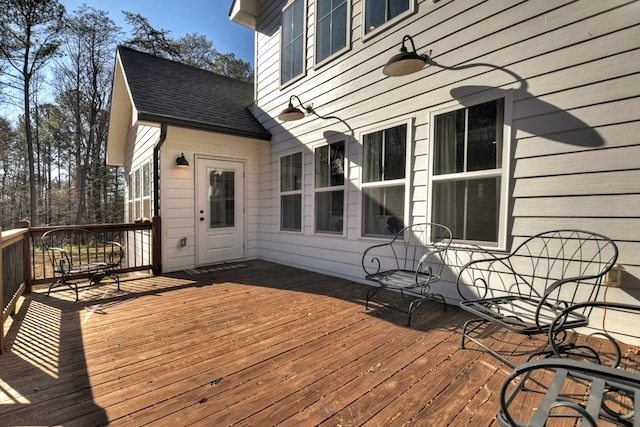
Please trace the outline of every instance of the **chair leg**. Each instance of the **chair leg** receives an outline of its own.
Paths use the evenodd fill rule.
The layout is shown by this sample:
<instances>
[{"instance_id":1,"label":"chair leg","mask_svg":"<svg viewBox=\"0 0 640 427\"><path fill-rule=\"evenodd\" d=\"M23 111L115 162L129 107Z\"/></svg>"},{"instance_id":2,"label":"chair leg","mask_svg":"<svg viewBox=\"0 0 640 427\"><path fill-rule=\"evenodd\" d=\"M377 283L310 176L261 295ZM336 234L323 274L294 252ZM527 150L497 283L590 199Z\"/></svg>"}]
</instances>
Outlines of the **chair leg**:
<instances>
[{"instance_id":1,"label":"chair leg","mask_svg":"<svg viewBox=\"0 0 640 427\"><path fill-rule=\"evenodd\" d=\"M117 283L117 290L120 290L120 282L118 274L114 273L110 273L109 276L110 277Z\"/></svg>"},{"instance_id":2,"label":"chair leg","mask_svg":"<svg viewBox=\"0 0 640 427\"><path fill-rule=\"evenodd\" d=\"M412 314L424 301L429 299L439 301L443 303L445 313L447 310L447 306L445 298L439 294L434 294L428 293L421 298L413 300L409 305L408 316L409 314L407 326L410 326L411 322L411 318Z\"/></svg>"},{"instance_id":3,"label":"chair leg","mask_svg":"<svg viewBox=\"0 0 640 427\"><path fill-rule=\"evenodd\" d=\"M365 308L366 309L368 310L368 304L371 299L381 288L382 287L372 287L372 288L368 290L366 297Z\"/></svg>"},{"instance_id":4,"label":"chair leg","mask_svg":"<svg viewBox=\"0 0 640 427\"><path fill-rule=\"evenodd\" d=\"M474 331L483 324L488 323L488 321L484 319L472 319L464 323L463 328L461 346L462 349L465 349L465 338L473 342L477 345L508 366L513 368L517 367L514 363L509 360L477 339L469 335L469 333ZM472 324L477 322L477 324L468 330L468 326Z\"/></svg>"},{"instance_id":5,"label":"chair leg","mask_svg":"<svg viewBox=\"0 0 640 427\"><path fill-rule=\"evenodd\" d=\"M78 287L76 283L69 281L68 282L65 278L61 278L54 282L50 285L46 294L46 296L49 296L52 289L56 287L66 285L72 290L75 292L76 296L75 302L79 302L79 296Z\"/></svg>"},{"instance_id":6,"label":"chair leg","mask_svg":"<svg viewBox=\"0 0 640 427\"><path fill-rule=\"evenodd\" d=\"M428 297L431 299L436 300L442 302L444 309L445 313L447 310L447 304L445 299L442 295L438 294L428 294Z\"/></svg>"},{"instance_id":7,"label":"chair leg","mask_svg":"<svg viewBox=\"0 0 640 427\"><path fill-rule=\"evenodd\" d=\"M469 333L474 331L483 324L488 322L486 320L480 319L472 319L464 323L463 327L461 345L461 349L465 349L465 338L467 338L471 339L469 335ZM468 326L473 323L478 323L473 328L469 329L468 330Z\"/></svg>"}]
</instances>

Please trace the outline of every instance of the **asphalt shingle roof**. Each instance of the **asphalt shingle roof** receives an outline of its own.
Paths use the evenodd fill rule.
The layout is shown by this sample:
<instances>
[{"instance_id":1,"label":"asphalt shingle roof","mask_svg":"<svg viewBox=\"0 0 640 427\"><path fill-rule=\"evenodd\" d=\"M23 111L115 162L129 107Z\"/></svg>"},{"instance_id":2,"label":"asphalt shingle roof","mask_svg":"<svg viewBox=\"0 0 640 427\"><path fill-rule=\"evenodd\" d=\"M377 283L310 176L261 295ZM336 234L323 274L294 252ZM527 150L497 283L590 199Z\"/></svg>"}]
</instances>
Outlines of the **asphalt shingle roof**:
<instances>
[{"instance_id":1,"label":"asphalt shingle roof","mask_svg":"<svg viewBox=\"0 0 640 427\"><path fill-rule=\"evenodd\" d=\"M253 101L253 85L238 80L138 51L121 45L118 50L135 106L138 111L140 119L154 121L235 135L270 140L270 134L251 113L247 108Z\"/></svg>"}]
</instances>

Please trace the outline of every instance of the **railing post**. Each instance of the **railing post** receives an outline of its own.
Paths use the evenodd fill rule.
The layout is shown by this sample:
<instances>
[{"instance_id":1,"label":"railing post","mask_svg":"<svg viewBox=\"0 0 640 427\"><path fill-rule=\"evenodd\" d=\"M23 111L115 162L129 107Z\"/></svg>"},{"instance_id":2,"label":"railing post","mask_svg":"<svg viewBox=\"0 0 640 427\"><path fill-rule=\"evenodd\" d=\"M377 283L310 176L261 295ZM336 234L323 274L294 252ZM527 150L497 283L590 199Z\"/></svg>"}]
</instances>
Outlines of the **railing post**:
<instances>
[{"instance_id":1,"label":"railing post","mask_svg":"<svg viewBox=\"0 0 640 427\"><path fill-rule=\"evenodd\" d=\"M30 229L31 231L30 221L25 220L19 222L15 224L16 228L25 228L29 229L29 232L24 235L23 246L23 258L24 262L23 267L23 275L25 286L25 293L29 295L32 291L32 256L31 258L32 250L32 242L33 240L31 236Z\"/></svg>"},{"instance_id":2,"label":"railing post","mask_svg":"<svg viewBox=\"0 0 640 427\"><path fill-rule=\"evenodd\" d=\"M161 230L161 217L157 216L152 218L152 270L154 275L162 274L161 247L162 249Z\"/></svg>"}]
</instances>

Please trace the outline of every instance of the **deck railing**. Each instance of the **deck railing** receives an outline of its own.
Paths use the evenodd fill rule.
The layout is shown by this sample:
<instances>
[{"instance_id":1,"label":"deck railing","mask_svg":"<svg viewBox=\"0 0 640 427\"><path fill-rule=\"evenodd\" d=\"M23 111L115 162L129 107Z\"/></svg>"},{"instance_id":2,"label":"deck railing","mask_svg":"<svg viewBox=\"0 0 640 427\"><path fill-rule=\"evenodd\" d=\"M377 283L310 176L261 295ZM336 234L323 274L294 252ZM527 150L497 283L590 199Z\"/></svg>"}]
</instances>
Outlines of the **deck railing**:
<instances>
[{"instance_id":1,"label":"deck railing","mask_svg":"<svg viewBox=\"0 0 640 427\"><path fill-rule=\"evenodd\" d=\"M155 274L161 273L160 252L160 218L155 218L151 221L125 224L101 224L76 226L42 227L30 227L28 222L18 224L18 228L1 232L0 245L0 306L3 310L0 325L0 355L4 349L4 324L9 315L15 312L18 299L25 293L31 293L33 285L51 283L55 277L41 241L42 234L52 229L64 227L83 228L103 236L105 240L120 242L125 252L121 266L114 272L121 273L150 270Z\"/></svg>"}]
</instances>

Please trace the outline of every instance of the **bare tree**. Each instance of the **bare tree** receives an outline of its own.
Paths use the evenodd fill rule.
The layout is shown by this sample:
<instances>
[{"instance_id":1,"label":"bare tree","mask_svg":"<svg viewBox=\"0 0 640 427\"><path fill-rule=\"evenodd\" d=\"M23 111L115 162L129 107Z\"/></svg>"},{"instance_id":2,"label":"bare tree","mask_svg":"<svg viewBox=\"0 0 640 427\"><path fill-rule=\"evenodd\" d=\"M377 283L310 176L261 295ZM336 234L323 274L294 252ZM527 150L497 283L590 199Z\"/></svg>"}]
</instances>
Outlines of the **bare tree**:
<instances>
[{"instance_id":1,"label":"bare tree","mask_svg":"<svg viewBox=\"0 0 640 427\"><path fill-rule=\"evenodd\" d=\"M253 72L249 63L235 57L234 53L226 54L221 54L214 47L213 42L209 41L206 36L195 33L190 33L176 40L172 39L169 35L170 31L162 29L158 30L151 26L146 17L129 12L123 12L127 23L132 26L132 38L127 41L126 45L140 51L150 53L162 58L169 59L247 82L253 82Z\"/></svg>"},{"instance_id":2,"label":"bare tree","mask_svg":"<svg viewBox=\"0 0 640 427\"><path fill-rule=\"evenodd\" d=\"M56 0L3 0L0 4L0 14L3 18L0 22L0 56L9 66L11 76L21 83L24 117L24 126L27 149L30 189L30 215L32 224L37 224L37 194L35 174L35 165L31 116L31 81L36 72L44 67L47 63L56 53L60 44L60 39L63 29L65 8Z\"/></svg>"},{"instance_id":3,"label":"bare tree","mask_svg":"<svg viewBox=\"0 0 640 427\"><path fill-rule=\"evenodd\" d=\"M198 35L196 32L191 34L187 34L176 41L179 52L179 62L202 69L208 70L212 70L215 63L216 59L219 54L213 46L213 43L207 39L205 35Z\"/></svg>"},{"instance_id":4,"label":"bare tree","mask_svg":"<svg viewBox=\"0 0 640 427\"><path fill-rule=\"evenodd\" d=\"M175 42L169 35L170 31L162 29L158 30L149 24L148 19L139 14L135 14L131 12L123 11L126 23L132 26L132 38L125 43L129 47L145 52L150 53L156 56L168 59L174 59L179 58L179 49Z\"/></svg>"},{"instance_id":5,"label":"bare tree","mask_svg":"<svg viewBox=\"0 0 640 427\"><path fill-rule=\"evenodd\" d=\"M86 221L100 223L104 217L102 209L102 183L106 178L105 149L108 121L108 107L113 66L113 53L121 31L105 12L83 5L69 18L65 40L62 46L63 58L57 63L56 71L59 94L57 100L67 114L72 131L74 160L72 173L75 177L77 198L76 223L80 224Z\"/></svg>"},{"instance_id":6,"label":"bare tree","mask_svg":"<svg viewBox=\"0 0 640 427\"><path fill-rule=\"evenodd\" d=\"M212 68L210 70L223 75L246 82L253 82L253 72L249 63L235 58L235 54L230 53L228 54L218 54Z\"/></svg>"}]
</instances>

